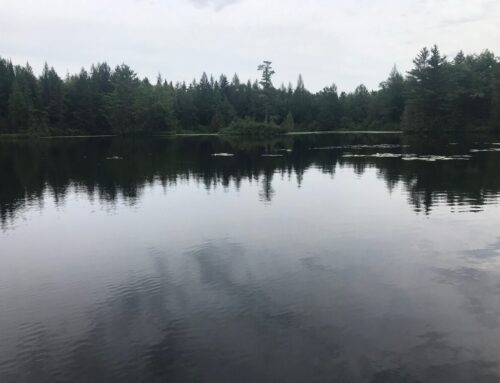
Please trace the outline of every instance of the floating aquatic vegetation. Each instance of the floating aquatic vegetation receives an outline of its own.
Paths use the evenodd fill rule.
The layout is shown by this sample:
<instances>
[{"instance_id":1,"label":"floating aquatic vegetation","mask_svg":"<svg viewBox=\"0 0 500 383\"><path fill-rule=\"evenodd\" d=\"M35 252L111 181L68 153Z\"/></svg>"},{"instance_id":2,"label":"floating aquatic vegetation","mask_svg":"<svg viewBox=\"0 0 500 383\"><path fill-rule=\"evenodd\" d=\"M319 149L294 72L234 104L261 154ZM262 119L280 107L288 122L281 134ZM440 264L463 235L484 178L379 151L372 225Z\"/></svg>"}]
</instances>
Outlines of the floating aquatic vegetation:
<instances>
[{"instance_id":1,"label":"floating aquatic vegetation","mask_svg":"<svg viewBox=\"0 0 500 383\"><path fill-rule=\"evenodd\" d=\"M469 155L453 155L449 156L429 155L422 156L414 155L406 155L401 158L406 161L425 161L430 162L441 161L462 160L468 160L472 157Z\"/></svg>"},{"instance_id":2,"label":"floating aquatic vegetation","mask_svg":"<svg viewBox=\"0 0 500 383\"><path fill-rule=\"evenodd\" d=\"M372 149L370 148L379 149L392 149L403 148L408 147L408 145L392 144L375 144L373 145L352 145L347 147L347 148L354 149Z\"/></svg>"},{"instance_id":3,"label":"floating aquatic vegetation","mask_svg":"<svg viewBox=\"0 0 500 383\"><path fill-rule=\"evenodd\" d=\"M499 152L500 150L500 148L485 148L481 149L471 149L470 151L471 153L488 152ZM499 144L494 144L497 145Z\"/></svg>"},{"instance_id":4,"label":"floating aquatic vegetation","mask_svg":"<svg viewBox=\"0 0 500 383\"><path fill-rule=\"evenodd\" d=\"M342 157L351 158L401 158L403 154L391 153L386 153L366 154L357 154L347 153L342 156Z\"/></svg>"},{"instance_id":5,"label":"floating aquatic vegetation","mask_svg":"<svg viewBox=\"0 0 500 383\"><path fill-rule=\"evenodd\" d=\"M214 157L232 157L235 155L231 153L215 153L211 155Z\"/></svg>"},{"instance_id":6,"label":"floating aquatic vegetation","mask_svg":"<svg viewBox=\"0 0 500 383\"><path fill-rule=\"evenodd\" d=\"M350 158L400 158L407 161L423 161L432 162L439 161L462 160L468 160L472 157L469 155L453 155L449 156L429 155L421 156L414 154L409 154L387 153L365 154L358 154L346 153L341 157Z\"/></svg>"},{"instance_id":7,"label":"floating aquatic vegetation","mask_svg":"<svg viewBox=\"0 0 500 383\"><path fill-rule=\"evenodd\" d=\"M325 150L346 149L355 149L353 150L362 149L392 149L405 148L409 146L407 145L393 144L375 144L371 145L354 145L336 146L314 147L311 148L311 150Z\"/></svg>"}]
</instances>

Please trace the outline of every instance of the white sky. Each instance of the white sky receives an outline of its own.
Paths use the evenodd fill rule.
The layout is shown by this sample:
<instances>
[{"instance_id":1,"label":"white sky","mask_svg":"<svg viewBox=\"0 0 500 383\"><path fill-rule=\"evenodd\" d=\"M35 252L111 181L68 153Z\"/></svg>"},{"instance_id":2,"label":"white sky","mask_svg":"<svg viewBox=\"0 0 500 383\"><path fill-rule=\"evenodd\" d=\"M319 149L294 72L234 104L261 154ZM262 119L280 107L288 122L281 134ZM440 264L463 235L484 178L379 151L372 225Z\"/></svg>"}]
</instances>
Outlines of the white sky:
<instances>
[{"instance_id":1,"label":"white sky","mask_svg":"<svg viewBox=\"0 0 500 383\"><path fill-rule=\"evenodd\" d=\"M276 71L275 85L291 82L295 85L299 72L303 75L306 87L314 91L336 82L340 90L353 90L360 82L373 89L385 79L395 63L402 72L410 69L412 59L422 47L437 43L445 55L454 56L461 47L466 53L479 52L487 48L500 55L500 0L183 0L0 0L0 56L11 59L16 63L30 62L38 73L46 60L62 75L79 71L82 66L87 68L93 63L107 61L112 67L125 61L141 76L155 77L160 72L169 81L198 79L203 71L217 75L224 72L231 78L236 71L242 80L259 77L255 67L264 59L271 60Z\"/></svg>"}]
</instances>

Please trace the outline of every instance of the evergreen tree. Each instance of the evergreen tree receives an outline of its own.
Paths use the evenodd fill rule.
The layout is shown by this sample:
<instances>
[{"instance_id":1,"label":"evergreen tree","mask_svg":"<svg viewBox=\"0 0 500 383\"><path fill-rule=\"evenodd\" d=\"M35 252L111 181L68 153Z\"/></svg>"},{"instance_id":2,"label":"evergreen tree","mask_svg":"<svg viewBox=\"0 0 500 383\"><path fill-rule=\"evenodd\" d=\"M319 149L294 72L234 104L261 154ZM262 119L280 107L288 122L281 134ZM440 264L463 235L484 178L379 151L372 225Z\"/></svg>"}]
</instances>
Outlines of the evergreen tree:
<instances>
[{"instance_id":1,"label":"evergreen tree","mask_svg":"<svg viewBox=\"0 0 500 383\"><path fill-rule=\"evenodd\" d=\"M98 134L100 132L94 122L94 110L92 100L92 95L88 73L83 68L78 75L73 75L66 80L65 93L63 109L63 115L64 123L63 128L66 132L70 131L85 132L93 134Z\"/></svg>"},{"instance_id":2,"label":"evergreen tree","mask_svg":"<svg viewBox=\"0 0 500 383\"><path fill-rule=\"evenodd\" d=\"M414 59L415 68L409 72L408 79L408 88L407 103L405 111L405 128L409 130L432 131L444 130L450 125L451 109L451 101L454 97L451 87L452 83L449 80L449 67L445 56L441 55L437 46L433 46L430 52L427 48L423 48L415 60Z\"/></svg>"},{"instance_id":3,"label":"evergreen tree","mask_svg":"<svg viewBox=\"0 0 500 383\"><path fill-rule=\"evenodd\" d=\"M10 61L0 58L0 132L35 132L67 134L77 133L102 134L113 132L117 134L150 133L179 130L217 132L237 120L253 121L254 126L266 126L255 121L273 122L298 129L332 130L339 129L384 129L401 127L415 132L437 132L455 129L470 130L489 126L500 128L500 61L492 52L486 51L472 55L460 51L450 62L435 47L422 49L414 60L414 66L405 77L394 68L377 91L370 91L362 84L352 92L338 92L334 85L313 94L306 89L301 75L294 89L291 85L275 88L272 81L274 72L270 61L264 61L257 69L262 73L259 80L242 82L235 73L230 83L223 73L216 80L205 73L189 85L168 83L159 76L154 85L146 78L140 80L130 67L124 64L112 69L105 63L94 64L88 73L85 69L62 80L47 63L37 78L29 64L15 67Z\"/></svg>"},{"instance_id":4,"label":"evergreen tree","mask_svg":"<svg viewBox=\"0 0 500 383\"><path fill-rule=\"evenodd\" d=\"M318 113L317 120L319 124L321 130L335 130L339 125L340 113L339 96L338 98L337 88L334 83L331 87L326 87L317 95Z\"/></svg>"},{"instance_id":5,"label":"evergreen tree","mask_svg":"<svg viewBox=\"0 0 500 383\"><path fill-rule=\"evenodd\" d=\"M107 114L107 102L113 89L113 85L111 79L112 71L107 63L99 63L91 67L90 76L90 93L92 113L92 127L95 132L104 133L111 133L111 126Z\"/></svg>"},{"instance_id":6,"label":"evergreen tree","mask_svg":"<svg viewBox=\"0 0 500 383\"><path fill-rule=\"evenodd\" d=\"M312 104L312 96L308 90L305 87L302 75L299 74L296 87L293 93L291 101L291 111L294 117L295 122L302 127L307 126L311 122L312 118Z\"/></svg>"},{"instance_id":7,"label":"evergreen tree","mask_svg":"<svg viewBox=\"0 0 500 383\"><path fill-rule=\"evenodd\" d=\"M272 81L272 77L275 73L271 65L273 63L270 61L263 61L263 64L258 66L258 70L262 72L262 76L260 82L261 87L262 86L263 90L265 117L264 121L267 123L269 122L269 117L271 105L271 94L273 87Z\"/></svg>"},{"instance_id":8,"label":"evergreen tree","mask_svg":"<svg viewBox=\"0 0 500 383\"><path fill-rule=\"evenodd\" d=\"M183 130L190 131L198 126L197 111L194 100L194 88L191 86L187 87L185 83L177 84L175 89L174 110L175 116Z\"/></svg>"},{"instance_id":9,"label":"evergreen tree","mask_svg":"<svg viewBox=\"0 0 500 383\"><path fill-rule=\"evenodd\" d=\"M137 133L137 117L135 108L137 104L136 99L139 86L139 82L135 74L128 65L123 64L116 67L111 77L113 86L113 90L108 99L107 107L110 124L113 132L118 134L131 133Z\"/></svg>"},{"instance_id":10,"label":"evergreen tree","mask_svg":"<svg viewBox=\"0 0 500 383\"><path fill-rule=\"evenodd\" d=\"M30 104L26 98L27 97L16 80L13 86L12 94L11 92L8 102L8 108L9 118L11 126L14 131L23 131L29 128L31 120L31 109Z\"/></svg>"},{"instance_id":11,"label":"evergreen tree","mask_svg":"<svg viewBox=\"0 0 500 383\"><path fill-rule=\"evenodd\" d=\"M201 77L199 84L193 84L193 88L195 91L195 105L198 112L198 119L199 123L203 126L209 126L212 119L214 103L213 96L214 91L213 86L214 86L213 81L210 81L206 73L204 72Z\"/></svg>"},{"instance_id":12,"label":"evergreen tree","mask_svg":"<svg viewBox=\"0 0 500 383\"><path fill-rule=\"evenodd\" d=\"M11 62L0 58L0 130L7 130L8 125L9 109L9 99L13 91L14 82L15 78L14 68Z\"/></svg>"},{"instance_id":13,"label":"evergreen tree","mask_svg":"<svg viewBox=\"0 0 500 383\"><path fill-rule=\"evenodd\" d=\"M500 131L500 63L497 62L494 67L494 75L492 78L492 91L491 110L490 123L492 128L497 131Z\"/></svg>"},{"instance_id":14,"label":"evergreen tree","mask_svg":"<svg viewBox=\"0 0 500 383\"><path fill-rule=\"evenodd\" d=\"M400 74L395 65L390 74L388 79L380 84L380 90L379 94L380 100L380 113L384 121L390 124L399 124L401 120L404 111L405 99L404 95L405 87L404 77Z\"/></svg>"},{"instance_id":15,"label":"evergreen tree","mask_svg":"<svg viewBox=\"0 0 500 383\"><path fill-rule=\"evenodd\" d=\"M47 63L45 63L42 74L40 77L38 82L42 116L44 124L48 125L50 127L58 127L61 121L62 116L63 96L63 82L53 68L48 67Z\"/></svg>"}]
</instances>

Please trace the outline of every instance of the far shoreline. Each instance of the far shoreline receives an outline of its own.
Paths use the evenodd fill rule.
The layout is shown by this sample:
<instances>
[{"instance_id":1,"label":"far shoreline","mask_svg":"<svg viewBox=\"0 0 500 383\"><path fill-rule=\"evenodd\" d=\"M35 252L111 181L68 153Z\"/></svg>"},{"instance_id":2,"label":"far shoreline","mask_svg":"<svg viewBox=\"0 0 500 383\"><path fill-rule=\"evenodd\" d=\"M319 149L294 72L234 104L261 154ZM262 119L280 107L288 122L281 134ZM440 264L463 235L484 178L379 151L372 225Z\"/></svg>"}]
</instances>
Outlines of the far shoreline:
<instances>
[{"instance_id":1,"label":"far shoreline","mask_svg":"<svg viewBox=\"0 0 500 383\"><path fill-rule=\"evenodd\" d=\"M237 135L239 134L211 133L163 133L155 134L150 136L146 135L120 135L112 134L90 135L65 135L43 136L37 136L26 134L0 134L0 139L71 139L105 138L121 137L126 138L142 138L149 137L153 138L170 137L222 137L257 138L265 138L274 137L272 138L291 136L316 135L347 134L403 134L403 131L299 131L295 132L290 132L279 135L267 136Z\"/></svg>"},{"instance_id":2,"label":"far shoreline","mask_svg":"<svg viewBox=\"0 0 500 383\"><path fill-rule=\"evenodd\" d=\"M165 132L152 135L145 135L141 134L137 135L132 134L128 135L110 134L87 135L85 134L63 135L41 136L26 134L14 134L4 133L0 134L0 140L37 140L60 139L81 139L104 138L139 138L194 137L231 137L243 139L264 139L284 137L303 136L313 135L317 136L322 135L352 135L356 134L363 135L407 135L412 136L417 135L424 136L466 134L470 135L480 134L490 134L494 135L499 133L492 131L479 129L474 131L464 132L442 132L438 133L430 132L406 132L402 130L360 130L312 131L294 131L276 135L252 135L240 134L218 133L173 133Z\"/></svg>"}]
</instances>

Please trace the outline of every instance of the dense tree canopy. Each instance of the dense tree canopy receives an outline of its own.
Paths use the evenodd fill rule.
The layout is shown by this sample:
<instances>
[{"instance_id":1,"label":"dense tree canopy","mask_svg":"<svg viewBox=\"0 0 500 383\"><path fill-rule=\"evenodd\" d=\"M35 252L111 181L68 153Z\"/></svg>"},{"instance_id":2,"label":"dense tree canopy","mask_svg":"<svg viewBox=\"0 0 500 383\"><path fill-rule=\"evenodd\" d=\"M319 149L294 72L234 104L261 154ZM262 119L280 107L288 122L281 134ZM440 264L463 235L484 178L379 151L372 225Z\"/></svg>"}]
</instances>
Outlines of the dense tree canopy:
<instances>
[{"instance_id":1,"label":"dense tree canopy","mask_svg":"<svg viewBox=\"0 0 500 383\"><path fill-rule=\"evenodd\" d=\"M435 47L421 49L414 61L414 66L405 76L394 68L376 91L370 91L362 84L351 93L339 92L333 84L316 93L308 91L300 74L296 85L275 87L272 82L273 68L268 60L257 68L263 73L260 81L241 82L236 74L231 81L223 74L217 80L203 72L200 79L189 84L168 82L159 76L153 84L146 78L140 79L130 67L124 64L112 69L104 62L61 79L54 69L46 64L38 77L29 65L22 66L13 64L8 60L0 58L0 133L40 134L149 134L178 131L193 132L219 132L239 120L271 123L295 130L378 130L403 129L408 131L429 132L486 129L500 129L500 60L489 51L469 55L459 52L453 60L446 57Z\"/></svg>"}]
</instances>

